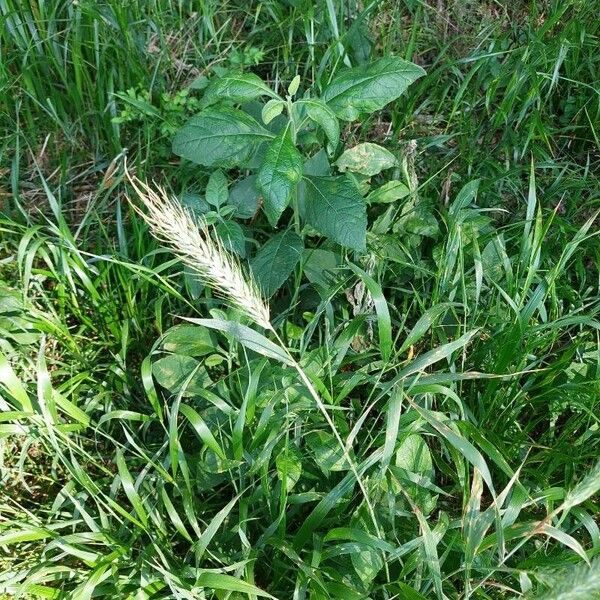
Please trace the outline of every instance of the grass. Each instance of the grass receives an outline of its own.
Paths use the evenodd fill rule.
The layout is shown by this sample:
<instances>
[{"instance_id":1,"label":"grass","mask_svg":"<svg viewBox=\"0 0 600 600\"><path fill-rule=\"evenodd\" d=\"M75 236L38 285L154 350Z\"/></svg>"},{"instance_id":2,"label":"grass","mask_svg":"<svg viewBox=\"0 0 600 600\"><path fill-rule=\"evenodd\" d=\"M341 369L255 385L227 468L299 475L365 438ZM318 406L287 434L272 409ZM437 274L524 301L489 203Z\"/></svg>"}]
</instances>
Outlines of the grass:
<instances>
[{"instance_id":1,"label":"grass","mask_svg":"<svg viewBox=\"0 0 600 600\"><path fill-rule=\"evenodd\" d=\"M600 95L597 2L469 3L373 2L360 7L355 2L166 3L0 2L0 132L0 333L0 596L34 598L311 598L482 598L594 598L598 596L600 411L598 183ZM198 93L181 90L216 67L238 67L257 72L281 92L296 73L320 87L343 65L369 55L396 54L425 66L428 74L388 109L342 131L346 142L378 141L402 157L396 177L412 183L411 197L369 212L368 255L338 254L328 270L319 261L304 264L304 273L320 268L316 278L292 281L270 300L272 331L264 334L281 349L267 357L255 350L265 339L255 326L223 332L223 322L251 325L238 310L229 308L151 237L147 227L126 201L134 192L123 177L123 156L139 178L159 181L174 193L205 183L207 173L175 160L169 149L174 130L198 108Z\"/></svg>"}]
</instances>

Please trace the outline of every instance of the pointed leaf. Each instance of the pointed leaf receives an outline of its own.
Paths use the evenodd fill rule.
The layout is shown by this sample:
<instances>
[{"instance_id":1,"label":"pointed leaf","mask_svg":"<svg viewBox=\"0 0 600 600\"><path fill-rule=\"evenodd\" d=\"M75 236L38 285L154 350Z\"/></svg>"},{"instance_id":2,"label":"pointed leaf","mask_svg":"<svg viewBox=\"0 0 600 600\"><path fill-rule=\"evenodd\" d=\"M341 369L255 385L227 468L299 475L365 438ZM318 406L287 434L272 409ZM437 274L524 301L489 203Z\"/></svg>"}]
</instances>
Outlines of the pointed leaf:
<instances>
[{"instance_id":1,"label":"pointed leaf","mask_svg":"<svg viewBox=\"0 0 600 600\"><path fill-rule=\"evenodd\" d=\"M8 360L4 354L0 352L0 383L7 391L17 403L17 407L22 410L28 412L33 412L32 403L26 390L12 368Z\"/></svg>"},{"instance_id":2,"label":"pointed leaf","mask_svg":"<svg viewBox=\"0 0 600 600\"><path fill-rule=\"evenodd\" d=\"M318 99L307 99L301 101L309 118L322 128L333 149L337 146L340 136L340 127L338 119L332 109L325 103Z\"/></svg>"},{"instance_id":3,"label":"pointed leaf","mask_svg":"<svg viewBox=\"0 0 600 600\"><path fill-rule=\"evenodd\" d=\"M289 85L288 88L288 95L292 97L297 93L301 80L301 79L300 75L296 75L292 80Z\"/></svg>"},{"instance_id":4,"label":"pointed leaf","mask_svg":"<svg viewBox=\"0 0 600 600\"><path fill-rule=\"evenodd\" d=\"M391 203L410 195L410 189L402 182L397 180L393 180L386 183L380 187L372 191L367 197L367 202L372 203Z\"/></svg>"},{"instance_id":5,"label":"pointed leaf","mask_svg":"<svg viewBox=\"0 0 600 600\"><path fill-rule=\"evenodd\" d=\"M207 202L212 206L219 207L223 205L227 202L229 194L228 193L228 184L226 176L221 170L212 172L207 183L205 197Z\"/></svg>"},{"instance_id":6,"label":"pointed leaf","mask_svg":"<svg viewBox=\"0 0 600 600\"><path fill-rule=\"evenodd\" d=\"M363 113L371 113L382 108L390 102L398 98L406 89L409 85L425 74L424 70L419 66L396 57L386 57L365 65L342 70L324 90L322 98L333 110L339 118L349 121L355 120Z\"/></svg>"},{"instance_id":7,"label":"pointed leaf","mask_svg":"<svg viewBox=\"0 0 600 600\"><path fill-rule=\"evenodd\" d=\"M202 558L210 542L216 533L239 499L239 496L236 496L216 514L203 532L195 547L196 556L198 561Z\"/></svg>"},{"instance_id":8,"label":"pointed leaf","mask_svg":"<svg viewBox=\"0 0 600 600\"><path fill-rule=\"evenodd\" d=\"M203 356L211 353L215 351L216 347L207 330L189 325L177 325L172 327L164 334L162 347L165 351L186 356Z\"/></svg>"},{"instance_id":9,"label":"pointed leaf","mask_svg":"<svg viewBox=\"0 0 600 600\"><path fill-rule=\"evenodd\" d=\"M202 106L206 107L222 99L226 99L241 103L250 101L262 96L268 95L274 98L279 98L261 78L252 73L231 72L220 77L216 77L211 80L202 99Z\"/></svg>"},{"instance_id":10,"label":"pointed leaf","mask_svg":"<svg viewBox=\"0 0 600 600\"><path fill-rule=\"evenodd\" d=\"M199 438L201 439L203 443L222 459L226 459L225 453L200 415L190 406L186 404L181 404L179 408L180 413L184 415L191 424Z\"/></svg>"},{"instance_id":11,"label":"pointed leaf","mask_svg":"<svg viewBox=\"0 0 600 600\"><path fill-rule=\"evenodd\" d=\"M177 133L173 141L173 152L178 155L198 164L209 166L233 167L245 162L255 151L259 144L272 138L272 134L262 127L256 120L246 113L232 108L221 107L207 109L189 120Z\"/></svg>"},{"instance_id":12,"label":"pointed leaf","mask_svg":"<svg viewBox=\"0 0 600 600\"><path fill-rule=\"evenodd\" d=\"M230 575L206 571L197 577L197 585L204 587L232 592L236 592L274 599L273 596L253 585Z\"/></svg>"},{"instance_id":13,"label":"pointed leaf","mask_svg":"<svg viewBox=\"0 0 600 600\"><path fill-rule=\"evenodd\" d=\"M269 358L273 358L287 365L293 365L292 361L282 348L271 341L263 335L244 325L233 321L228 321L221 319L208 319L186 318L187 321L206 327L224 332L232 336L236 341L249 349Z\"/></svg>"},{"instance_id":14,"label":"pointed leaf","mask_svg":"<svg viewBox=\"0 0 600 600\"><path fill-rule=\"evenodd\" d=\"M263 121L265 125L269 124L271 121L281 114L285 106L285 102L281 100L271 99L264 106L262 110L261 115Z\"/></svg>"},{"instance_id":15,"label":"pointed leaf","mask_svg":"<svg viewBox=\"0 0 600 600\"><path fill-rule=\"evenodd\" d=\"M287 492L291 491L299 479L302 473L302 462L300 453L292 444L284 450L284 452L278 454L275 460L277 473L278 477L285 487Z\"/></svg>"},{"instance_id":16,"label":"pointed leaf","mask_svg":"<svg viewBox=\"0 0 600 600\"><path fill-rule=\"evenodd\" d=\"M160 385L174 394L179 393L191 374L196 372L183 391L185 396L193 395L204 389L206 385L210 380L205 370L196 359L189 356L184 356L177 354L171 354L153 363L152 368L152 372L156 380Z\"/></svg>"},{"instance_id":17,"label":"pointed leaf","mask_svg":"<svg viewBox=\"0 0 600 600\"><path fill-rule=\"evenodd\" d=\"M290 129L286 127L269 145L263 164L259 171L257 180L259 188L262 192L264 197L264 209L271 225L275 226L282 213L288 205L302 176L302 158L292 141Z\"/></svg>"},{"instance_id":18,"label":"pointed leaf","mask_svg":"<svg viewBox=\"0 0 600 600\"><path fill-rule=\"evenodd\" d=\"M342 245L361 251L366 248L366 234L367 220L365 203L354 183L346 176L339 177L305 177L306 192L305 215L307 222L318 231Z\"/></svg>"},{"instance_id":19,"label":"pointed leaf","mask_svg":"<svg viewBox=\"0 0 600 600\"><path fill-rule=\"evenodd\" d=\"M260 195L256 185L256 176L252 175L237 182L231 189L229 195L229 204L235 208L235 216L244 219L252 218L257 212L259 208L259 201Z\"/></svg>"},{"instance_id":20,"label":"pointed leaf","mask_svg":"<svg viewBox=\"0 0 600 600\"><path fill-rule=\"evenodd\" d=\"M264 294L268 297L274 294L283 284L292 272L302 256L304 245L301 238L291 230L276 235L267 242L259 251L251 263L252 271Z\"/></svg>"},{"instance_id":21,"label":"pointed leaf","mask_svg":"<svg viewBox=\"0 0 600 600\"><path fill-rule=\"evenodd\" d=\"M379 344L383 361L389 360L392 348L392 329L390 312L381 287L376 281L360 268L353 264L349 263L350 268L360 277L370 293L372 297L378 320Z\"/></svg>"},{"instance_id":22,"label":"pointed leaf","mask_svg":"<svg viewBox=\"0 0 600 600\"><path fill-rule=\"evenodd\" d=\"M241 226L234 221L228 220L218 223L215 227L215 231L226 249L238 255L243 258L246 256L246 241L244 232Z\"/></svg>"}]
</instances>

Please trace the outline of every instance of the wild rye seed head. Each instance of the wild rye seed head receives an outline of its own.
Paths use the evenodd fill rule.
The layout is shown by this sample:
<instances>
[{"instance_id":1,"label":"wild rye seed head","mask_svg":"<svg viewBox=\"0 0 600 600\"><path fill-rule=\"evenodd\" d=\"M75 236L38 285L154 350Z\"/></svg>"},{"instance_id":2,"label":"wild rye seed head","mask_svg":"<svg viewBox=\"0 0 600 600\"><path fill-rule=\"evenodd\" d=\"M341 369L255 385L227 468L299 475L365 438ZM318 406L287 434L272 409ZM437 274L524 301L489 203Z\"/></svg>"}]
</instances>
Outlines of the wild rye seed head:
<instances>
[{"instance_id":1,"label":"wild rye seed head","mask_svg":"<svg viewBox=\"0 0 600 600\"><path fill-rule=\"evenodd\" d=\"M204 221L194 219L188 210L175 199L168 196L164 189L158 186L154 189L140 180L128 174L128 178L147 211L143 212L134 205L135 209L149 225L152 235L162 242L168 245L183 262L198 273L207 285L211 287L230 304L240 310L256 323L267 329L271 329L269 309L262 297L256 284L250 275L244 271L239 263L220 243L213 240L208 227Z\"/></svg>"}]
</instances>

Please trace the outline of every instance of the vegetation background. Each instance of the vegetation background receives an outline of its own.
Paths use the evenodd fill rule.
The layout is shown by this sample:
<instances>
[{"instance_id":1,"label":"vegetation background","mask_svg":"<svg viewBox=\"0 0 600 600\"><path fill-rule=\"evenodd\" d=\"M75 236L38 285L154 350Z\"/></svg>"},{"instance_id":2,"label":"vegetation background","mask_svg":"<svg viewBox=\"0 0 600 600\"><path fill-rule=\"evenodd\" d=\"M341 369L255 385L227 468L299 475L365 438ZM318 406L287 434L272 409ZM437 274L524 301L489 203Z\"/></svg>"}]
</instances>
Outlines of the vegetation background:
<instances>
[{"instance_id":1,"label":"vegetation background","mask_svg":"<svg viewBox=\"0 0 600 600\"><path fill-rule=\"evenodd\" d=\"M596 0L504 2L496 1L181 1L0 0L0 595L29 598L324 598L596 598L600 592L599 466L600 445L599 256L600 3ZM375 504L375 523L324 419L290 370L247 351L230 338L199 327L169 330L184 317L226 315L223 306L150 237L146 225L128 205L123 158L140 179L157 180L174 193L206 183L209 173L171 154L172 135L198 108L201 94L189 85L220 67L257 73L282 95L297 73L303 88L321 89L337 71L391 54L421 65L428 72L385 110L342 129L345 145L375 141L399 156L395 176L411 185L410 197L369 213L368 253L359 257L340 251L326 278L293 278L270 301L278 332L316 382ZM196 380L164 382L158 366L175 351L194 366ZM390 355L382 346L382 327L393 337ZM305 275L316 265L306 257L301 266Z\"/></svg>"}]
</instances>

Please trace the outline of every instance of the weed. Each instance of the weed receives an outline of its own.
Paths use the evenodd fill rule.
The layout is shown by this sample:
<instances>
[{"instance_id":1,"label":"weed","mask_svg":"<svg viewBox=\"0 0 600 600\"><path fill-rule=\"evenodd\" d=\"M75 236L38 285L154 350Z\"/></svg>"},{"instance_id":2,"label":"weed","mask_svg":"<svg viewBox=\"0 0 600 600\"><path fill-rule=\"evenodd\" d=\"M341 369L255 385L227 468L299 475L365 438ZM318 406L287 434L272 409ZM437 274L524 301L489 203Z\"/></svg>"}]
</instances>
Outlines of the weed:
<instances>
[{"instance_id":1,"label":"weed","mask_svg":"<svg viewBox=\"0 0 600 600\"><path fill-rule=\"evenodd\" d=\"M597 8L594 2L492 3L346 2L174 3L0 2L0 193L3 205L0 223L0 596L53 598L450 598L593 598L598 595L599 377L598 95ZM362 73L381 81L374 68L394 64L421 74L400 97L397 86L345 99L343 85ZM138 214L125 199L139 200L122 167L125 158L140 181L159 181L164 191L135 182L143 205ZM315 180L329 202L349 201L334 217L309 195ZM228 127L260 136L233 138L233 147L222 138ZM210 118L222 123L197 143Z\"/></svg>"}]
</instances>

